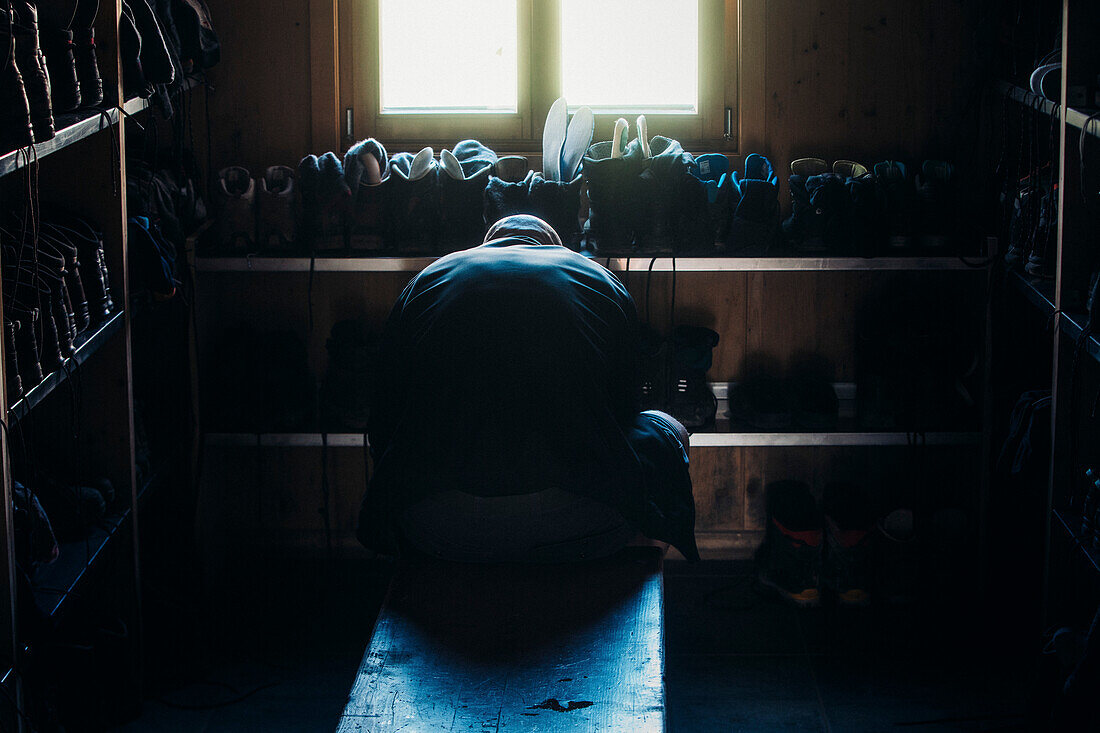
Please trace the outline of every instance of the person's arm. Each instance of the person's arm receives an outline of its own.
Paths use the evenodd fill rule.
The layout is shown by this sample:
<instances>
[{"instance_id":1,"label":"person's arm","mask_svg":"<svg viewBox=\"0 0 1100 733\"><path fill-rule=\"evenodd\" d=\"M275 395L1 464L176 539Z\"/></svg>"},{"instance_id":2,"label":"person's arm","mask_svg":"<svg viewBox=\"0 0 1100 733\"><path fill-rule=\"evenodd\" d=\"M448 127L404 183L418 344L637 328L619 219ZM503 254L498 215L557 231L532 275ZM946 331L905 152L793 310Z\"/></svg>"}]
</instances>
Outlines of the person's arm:
<instances>
[{"instance_id":1,"label":"person's arm","mask_svg":"<svg viewBox=\"0 0 1100 733\"><path fill-rule=\"evenodd\" d=\"M380 339L371 391L372 395L371 408L368 421L368 434L372 459L377 461L385 452L391 440L401 413L409 385L409 373L407 339L402 318L404 306L416 283L416 277L406 287L395 303L385 325Z\"/></svg>"}]
</instances>

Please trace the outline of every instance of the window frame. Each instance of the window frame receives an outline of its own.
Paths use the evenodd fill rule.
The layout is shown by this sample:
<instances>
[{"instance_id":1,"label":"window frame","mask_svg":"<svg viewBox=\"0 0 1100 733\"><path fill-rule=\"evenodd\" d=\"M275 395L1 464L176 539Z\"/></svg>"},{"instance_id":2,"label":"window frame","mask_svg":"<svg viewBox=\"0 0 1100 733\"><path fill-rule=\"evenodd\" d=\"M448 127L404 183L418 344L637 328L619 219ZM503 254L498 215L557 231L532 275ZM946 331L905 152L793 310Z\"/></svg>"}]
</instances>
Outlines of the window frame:
<instances>
[{"instance_id":1,"label":"window frame","mask_svg":"<svg viewBox=\"0 0 1100 733\"><path fill-rule=\"evenodd\" d=\"M379 46L362 40L378 38L378 0L313 0L332 7L332 19L338 29L333 40L334 88L336 138L342 150L363 137L378 137L390 151L414 151L428 145L439 150L467 137L477 138L501 154L523 154L536 158L541 151L541 136L546 114L560 87L560 4L558 0L518 0L518 109L517 113L381 114L379 108ZM745 15L756 16L762 33L765 0L699 0L699 108L696 114L646 114L650 134L660 134L680 140L689 151L737 153L744 148L744 105L746 50L763 52L763 42L742 45ZM594 140L609 140L617 113L597 113ZM549 58L549 62L535 75L532 58ZM750 88L763 87L762 63L754 66L760 72ZM731 134L726 136L726 108L730 109ZM351 113L353 136L348 136L348 109ZM754 114L751 119L755 125L763 121ZM316 89L313 95L315 104L320 96ZM630 116L632 137L634 133L634 119ZM318 133L315 113L314 139Z\"/></svg>"}]
</instances>

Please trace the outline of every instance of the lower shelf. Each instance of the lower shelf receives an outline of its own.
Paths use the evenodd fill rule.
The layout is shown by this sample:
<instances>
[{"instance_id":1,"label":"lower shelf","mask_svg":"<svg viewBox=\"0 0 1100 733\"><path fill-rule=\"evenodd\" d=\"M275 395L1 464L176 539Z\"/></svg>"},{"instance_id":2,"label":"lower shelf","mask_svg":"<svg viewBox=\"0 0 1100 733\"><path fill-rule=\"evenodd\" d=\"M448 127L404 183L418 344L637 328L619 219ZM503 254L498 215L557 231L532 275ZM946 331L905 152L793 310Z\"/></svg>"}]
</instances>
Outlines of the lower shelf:
<instances>
[{"instance_id":1,"label":"lower shelf","mask_svg":"<svg viewBox=\"0 0 1100 733\"><path fill-rule=\"evenodd\" d=\"M690 442L691 447L709 447L888 446L923 445L956 446L980 445L982 436L981 432L940 432L919 434L899 432L697 432L691 435ZM208 433L205 438L206 445L218 447L265 447L288 448L304 447L319 448L327 441L327 446L339 448L364 447L364 434L342 433Z\"/></svg>"},{"instance_id":2,"label":"lower shelf","mask_svg":"<svg viewBox=\"0 0 1100 733\"><path fill-rule=\"evenodd\" d=\"M1060 526L1067 536L1071 543L1075 545L1081 552L1086 561L1096 572L1100 573L1100 549L1094 548L1091 543L1091 539L1087 540L1081 536L1080 529L1082 521L1082 516L1069 510L1055 509L1053 513L1055 524Z\"/></svg>"},{"instance_id":3,"label":"lower shelf","mask_svg":"<svg viewBox=\"0 0 1100 733\"><path fill-rule=\"evenodd\" d=\"M76 594L85 577L130 516L132 510L128 507L108 514L97 526L89 528L87 536L82 539L61 543L59 557L54 562L39 569L31 580L36 604L42 612L52 617L60 613L69 598ZM158 473L152 472L137 492L139 499L156 480Z\"/></svg>"}]
</instances>

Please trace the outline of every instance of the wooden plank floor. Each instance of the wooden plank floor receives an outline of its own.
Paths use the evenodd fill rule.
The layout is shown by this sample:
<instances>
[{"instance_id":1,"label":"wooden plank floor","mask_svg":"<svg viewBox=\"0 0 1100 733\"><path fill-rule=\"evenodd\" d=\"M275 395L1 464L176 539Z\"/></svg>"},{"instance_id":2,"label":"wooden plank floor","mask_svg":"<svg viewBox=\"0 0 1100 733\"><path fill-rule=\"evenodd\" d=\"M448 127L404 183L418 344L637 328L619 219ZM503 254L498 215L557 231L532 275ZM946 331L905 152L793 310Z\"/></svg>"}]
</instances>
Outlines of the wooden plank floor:
<instances>
[{"instance_id":1,"label":"wooden plank floor","mask_svg":"<svg viewBox=\"0 0 1100 733\"><path fill-rule=\"evenodd\" d=\"M338 728L338 733L366 731L663 731L665 719L663 677L663 597L660 553L655 548L630 548L617 556L598 562L560 566L491 566L432 563L409 565L398 571L382 609Z\"/></svg>"}]
</instances>

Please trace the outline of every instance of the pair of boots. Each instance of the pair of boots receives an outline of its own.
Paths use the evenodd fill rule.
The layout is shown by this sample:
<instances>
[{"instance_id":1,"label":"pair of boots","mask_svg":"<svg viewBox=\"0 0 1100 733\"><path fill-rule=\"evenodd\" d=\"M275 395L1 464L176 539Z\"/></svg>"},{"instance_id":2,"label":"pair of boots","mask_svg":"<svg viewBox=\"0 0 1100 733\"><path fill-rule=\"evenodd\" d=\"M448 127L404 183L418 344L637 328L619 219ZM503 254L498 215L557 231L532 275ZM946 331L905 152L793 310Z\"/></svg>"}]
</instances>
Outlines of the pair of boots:
<instances>
[{"instance_id":1,"label":"pair of boots","mask_svg":"<svg viewBox=\"0 0 1100 733\"><path fill-rule=\"evenodd\" d=\"M98 11L99 0L12 0L0 4L0 45L7 50L0 75L0 146L4 152L35 143L44 142L55 137L54 114L103 103L103 87L97 64L93 24Z\"/></svg>"},{"instance_id":2,"label":"pair of boots","mask_svg":"<svg viewBox=\"0 0 1100 733\"><path fill-rule=\"evenodd\" d=\"M587 249L604 254L620 252L682 252L700 248L709 238L696 210L684 203L693 190L699 190L698 180L688 173L695 161L677 141L661 136L649 137L645 117L640 115L637 120L637 137L628 143L624 143L628 122L621 118L616 121L612 140L593 144L585 153L582 169L587 186L589 208L585 231L585 241Z\"/></svg>"},{"instance_id":3,"label":"pair of boots","mask_svg":"<svg viewBox=\"0 0 1100 733\"><path fill-rule=\"evenodd\" d=\"M30 253L31 244L13 241L4 245L4 330L8 399L12 404L74 354L78 339L94 323L98 323L109 317L113 308L103 251L102 235L84 220L73 218L63 223L42 223L36 250Z\"/></svg>"},{"instance_id":4,"label":"pair of boots","mask_svg":"<svg viewBox=\"0 0 1100 733\"><path fill-rule=\"evenodd\" d=\"M271 166L265 169L262 176L254 179L248 170L238 165L219 170L216 189L216 205L218 209L218 239L220 248L226 252L283 251L293 249L297 240L295 216L297 196L295 171L286 166Z\"/></svg>"},{"instance_id":5,"label":"pair of boots","mask_svg":"<svg viewBox=\"0 0 1100 733\"><path fill-rule=\"evenodd\" d=\"M698 182L692 201L690 217L698 224L693 230L701 248L711 247L717 251L746 255L767 252L776 242L779 226L778 181L770 161L763 155L752 153L745 158L743 172L731 171L728 158L722 154L708 154L697 156L689 170L692 179Z\"/></svg>"},{"instance_id":6,"label":"pair of boots","mask_svg":"<svg viewBox=\"0 0 1100 733\"><path fill-rule=\"evenodd\" d=\"M717 401L706 378L706 374L712 363L713 348L719 343L719 334L706 327L680 325L674 328L670 337L664 338L648 326L642 327L640 364L641 380L641 410L658 410L669 413L687 428L698 428L714 420L717 409Z\"/></svg>"},{"instance_id":7,"label":"pair of boots","mask_svg":"<svg viewBox=\"0 0 1100 733\"><path fill-rule=\"evenodd\" d=\"M766 488L767 522L765 539L756 556L758 581L786 600L801 607L819 606L824 592L832 592L840 606L864 606L870 602L873 565L874 518L866 497L853 484L835 483L825 487L820 510L807 484L801 481L783 480L770 483Z\"/></svg>"},{"instance_id":8,"label":"pair of boots","mask_svg":"<svg viewBox=\"0 0 1100 733\"><path fill-rule=\"evenodd\" d=\"M344 156L344 173L351 195L349 215L349 242L352 247L443 253L479 245L485 235L489 204L486 191L501 161L494 151L476 140L468 139L457 143L453 150L444 149L436 160L432 147L425 147L415 154L404 152L389 156L380 140L369 138L353 145Z\"/></svg>"},{"instance_id":9,"label":"pair of boots","mask_svg":"<svg viewBox=\"0 0 1100 733\"><path fill-rule=\"evenodd\" d=\"M784 233L797 251L816 254L873 256L888 252L903 252L917 246L931 253L944 252L957 237L957 196L954 167L945 161L925 160L916 177L910 178L907 167L899 161L881 161L872 170L852 160L837 160L831 166L821 158L803 158L792 161L789 185L792 201L791 215L783 224Z\"/></svg>"}]
</instances>

